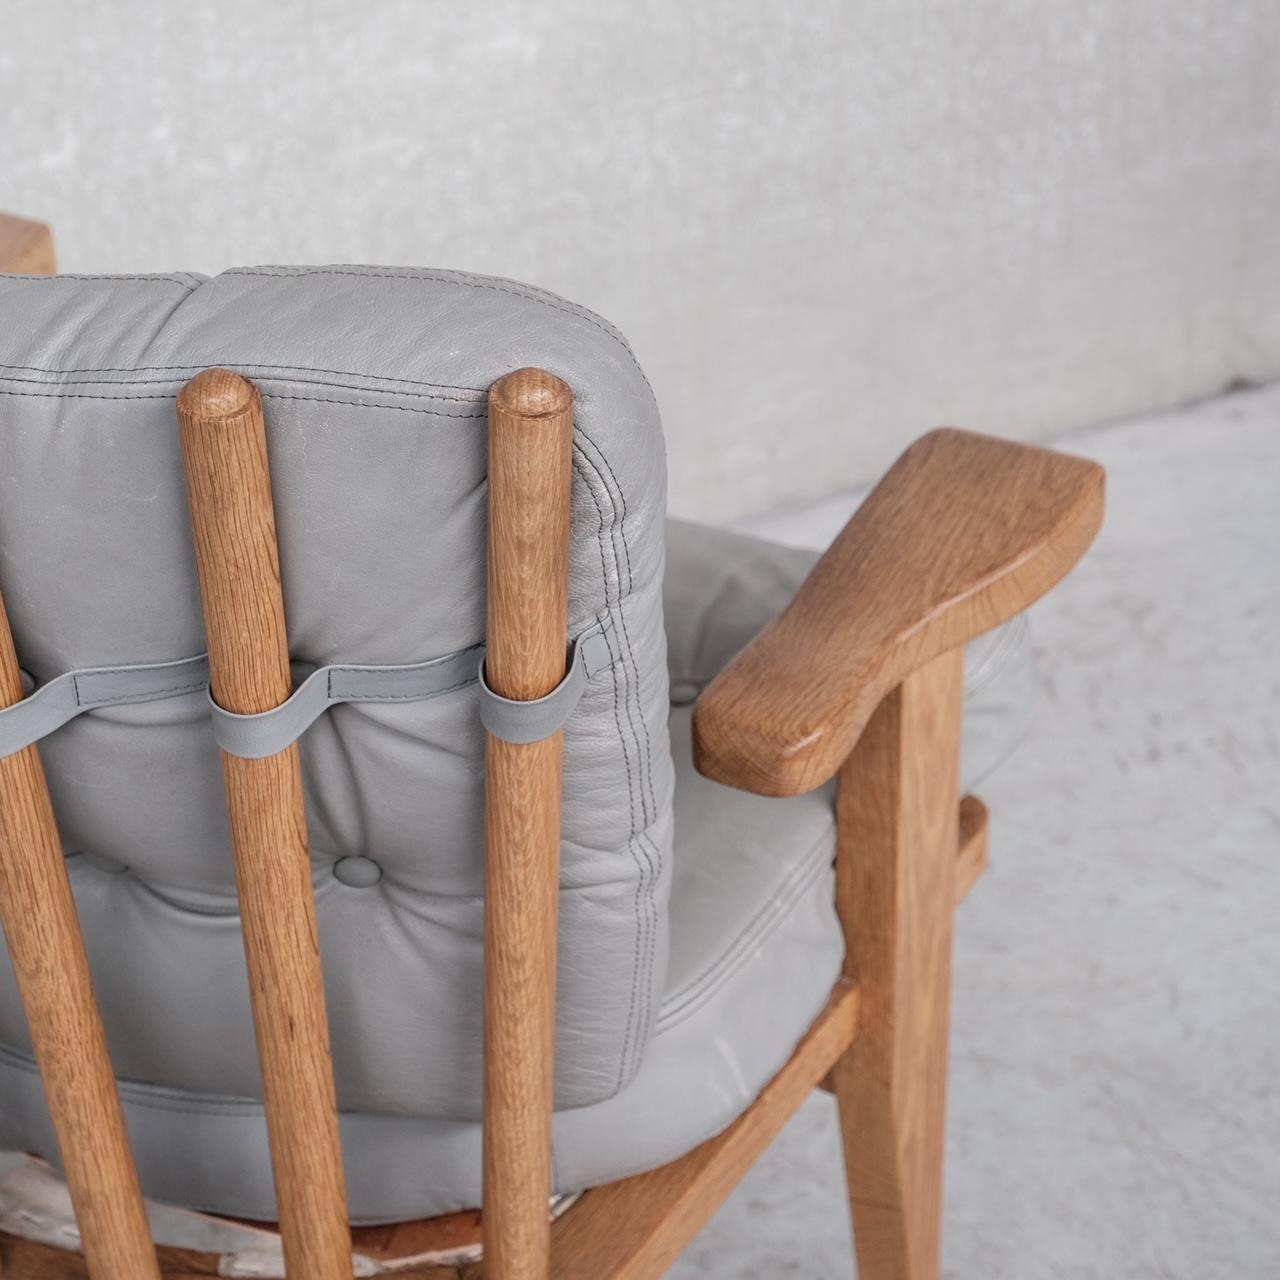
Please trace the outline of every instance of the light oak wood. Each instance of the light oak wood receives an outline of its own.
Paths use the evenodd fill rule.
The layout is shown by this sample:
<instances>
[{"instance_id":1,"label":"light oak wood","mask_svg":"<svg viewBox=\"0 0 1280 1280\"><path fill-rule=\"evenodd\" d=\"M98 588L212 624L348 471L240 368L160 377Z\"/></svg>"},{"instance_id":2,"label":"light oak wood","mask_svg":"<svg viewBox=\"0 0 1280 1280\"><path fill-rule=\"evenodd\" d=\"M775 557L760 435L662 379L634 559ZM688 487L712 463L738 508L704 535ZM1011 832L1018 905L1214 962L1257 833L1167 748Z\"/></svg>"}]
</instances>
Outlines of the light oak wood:
<instances>
[{"instance_id":1,"label":"light oak wood","mask_svg":"<svg viewBox=\"0 0 1280 1280\"><path fill-rule=\"evenodd\" d=\"M0 1232L0 1280L96 1280L96 1274L90 1271L82 1254ZM153 1252L153 1257L158 1253L160 1268L155 1274L162 1280L203 1280L219 1276L219 1256L205 1253L162 1247ZM419 1280L455 1280L454 1273L442 1276L422 1277ZM410 1277L397 1276L394 1280L410 1280Z\"/></svg>"},{"instance_id":2,"label":"light oak wood","mask_svg":"<svg viewBox=\"0 0 1280 1280\"><path fill-rule=\"evenodd\" d=\"M297 1280L351 1280L352 1258L298 745L255 761L222 754L239 896L281 1230L289 1275ZM281 704L292 691L261 396L250 382L226 370L207 370L190 381L179 396L178 409L208 642L212 692L219 705L239 714L260 713Z\"/></svg>"},{"instance_id":3,"label":"light oak wood","mask_svg":"<svg viewBox=\"0 0 1280 1280\"><path fill-rule=\"evenodd\" d=\"M493 1280L544 1280L549 1270L551 1155L563 732L536 743L516 744L486 735L485 1064L483 1234L487 1273ZM486 679L496 694L522 701L546 696L562 680L566 669L569 526L573 420L573 395L563 382L542 370L522 369L504 377L491 389L489 407L488 625Z\"/></svg>"},{"instance_id":4,"label":"light oak wood","mask_svg":"<svg viewBox=\"0 0 1280 1280\"><path fill-rule=\"evenodd\" d=\"M849 981L840 981L824 1009L789 1060L743 1116L724 1132L668 1166L591 1191L555 1226L552 1276L557 1280L638 1280L661 1276L670 1267L855 1037L859 1022L859 990Z\"/></svg>"},{"instance_id":5,"label":"light oak wood","mask_svg":"<svg viewBox=\"0 0 1280 1280\"><path fill-rule=\"evenodd\" d=\"M911 674L881 702L839 777L837 796L837 907L846 935L846 973L862 987L861 1031L850 1051L834 1066L833 1080L840 1109L860 1280L935 1280L939 1274L952 943L959 830L958 777L964 654L955 648Z\"/></svg>"},{"instance_id":6,"label":"light oak wood","mask_svg":"<svg viewBox=\"0 0 1280 1280\"><path fill-rule=\"evenodd\" d=\"M0 917L43 1084L92 1280L155 1280L159 1273L148 1225L55 818L38 749L34 745L0 759ZM0 601L0 706L11 706L25 696L7 613Z\"/></svg>"},{"instance_id":7,"label":"light oak wood","mask_svg":"<svg viewBox=\"0 0 1280 1280\"><path fill-rule=\"evenodd\" d=\"M469 1210L436 1217L385 1225L356 1227L352 1229L353 1245L357 1253L381 1262L396 1262L401 1259L427 1253L443 1253L480 1248L482 1243L482 1222L479 1210ZM452 1275L458 1271L457 1266L448 1268L447 1274Z\"/></svg>"},{"instance_id":8,"label":"light oak wood","mask_svg":"<svg viewBox=\"0 0 1280 1280\"><path fill-rule=\"evenodd\" d=\"M960 802L958 816L959 833L955 877L956 903L963 901L985 869L987 861L988 839L988 812L985 804L975 795L966 795ZM835 1092L834 1080L829 1075L818 1086L827 1092Z\"/></svg>"},{"instance_id":9,"label":"light oak wood","mask_svg":"<svg viewBox=\"0 0 1280 1280\"><path fill-rule=\"evenodd\" d=\"M912 670L1020 613L1062 578L1089 546L1102 520L1105 474L1096 463L1055 452L945 428L924 436L903 454L819 561L788 608L731 662L699 696L694 713L695 766L709 778L769 796L804 793L828 781L843 764L880 701Z\"/></svg>"},{"instance_id":10,"label":"light oak wood","mask_svg":"<svg viewBox=\"0 0 1280 1280\"><path fill-rule=\"evenodd\" d=\"M989 846L989 815L985 803L975 795L966 795L960 802L958 817L959 821L958 854L956 862L956 903L965 899L987 867Z\"/></svg>"},{"instance_id":11,"label":"light oak wood","mask_svg":"<svg viewBox=\"0 0 1280 1280\"><path fill-rule=\"evenodd\" d=\"M54 275L57 270L55 249L50 228L45 224L0 212L0 272L37 275Z\"/></svg>"}]
</instances>

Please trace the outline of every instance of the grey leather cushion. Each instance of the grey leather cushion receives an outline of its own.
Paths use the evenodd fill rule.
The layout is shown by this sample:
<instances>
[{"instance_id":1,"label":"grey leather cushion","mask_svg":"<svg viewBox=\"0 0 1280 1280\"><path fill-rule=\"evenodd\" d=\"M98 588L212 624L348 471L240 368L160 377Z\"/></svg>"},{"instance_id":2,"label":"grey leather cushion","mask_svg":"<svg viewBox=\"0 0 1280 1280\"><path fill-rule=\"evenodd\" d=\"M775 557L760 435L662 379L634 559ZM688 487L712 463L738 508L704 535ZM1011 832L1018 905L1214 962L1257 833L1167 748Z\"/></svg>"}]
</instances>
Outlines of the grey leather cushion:
<instances>
[{"instance_id":1,"label":"grey leather cushion","mask_svg":"<svg viewBox=\"0 0 1280 1280\"><path fill-rule=\"evenodd\" d=\"M0 576L24 660L41 682L73 666L179 657L203 648L173 422L173 396L184 378L206 364L230 364L256 377L266 393L293 653L303 662L421 660L482 639L483 387L511 366L542 362L568 378L578 391L572 604L575 628L607 618L618 654L605 679L593 681L567 732L555 1183L568 1192L673 1159L735 1119L784 1060L828 995L844 950L832 903L833 816L829 789L783 802L745 795L700 778L691 766L691 695L789 599L814 557L744 537L672 523L664 585L661 441L650 395L620 339L592 316L520 285L442 274L343 269L132 281L0 281L0 447L13 495L0 509ZM370 1223L444 1212L479 1203L479 739L472 688L413 707L339 707L303 739L313 850L353 1218ZM43 744L144 1184L155 1197L240 1216L275 1216L217 765L198 697L90 713ZM56 1154L7 966L0 962L0 1143ZM376 860L383 878L363 889L341 883L333 865L352 853ZM661 592L675 703L668 707Z\"/></svg>"},{"instance_id":2,"label":"grey leather cushion","mask_svg":"<svg viewBox=\"0 0 1280 1280\"><path fill-rule=\"evenodd\" d=\"M617 1097L555 1116L556 1188L566 1193L672 1160L729 1123L750 1103L821 1007L839 970L844 948L833 908L834 825L830 789L784 802L745 795L701 778L691 766L691 707L687 702L670 708L670 736L676 771L674 810L677 840L671 904L672 946L667 986L647 1055L635 1079ZM245 1217L275 1216L262 1109L251 1099L195 1094L126 1082L123 1093L144 1183L165 1199ZM669 525L666 612L673 683L703 683L791 597L815 554L673 521ZM346 1112L342 1121L352 1212L358 1222L395 1220L474 1206L480 1201L480 1126L473 1122ZM48 1153L54 1151L34 1068L24 1055L0 1050L0 1098L6 1098L0 1140ZM1022 667L1016 633L1007 633L967 707L1017 704ZM70 865L81 901L98 881L76 858ZM990 722L1014 734L1022 717L994 716Z\"/></svg>"},{"instance_id":3,"label":"grey leather cushion","mask_svg":"<svg viewBox=\"0 0 1280 1280\"><path fill-rule=\"evenodd\" d=\"M178 659L205 649L174 409L176 391L198 369L222 363L254 377L264 392L292 655L304 668L329 662L406 663L442 656L484 640L485 389L513 366L538 363L567 378L576 393L570 608L573 631L607 620L614 664L591 681L566 733L558 1104L573 1107L612 1096L634 1076L650 1037L667 965L673 775L666 735L667 684L660 602L666 460L654 397L624 340L605 322L565 301L510 282L445 273L346 268L237 270L218 276L0 278L0 581L22 662L40 684L71 668ZM303 746L317 896L340 1104L347 1110L465 1120L480 1115L483 742L474 683L420 703L340 706L307 733ZM85 714L42 745L65 845L75 853L82 917L117 1067L123 1077L189 1093L255 1097L259 1088L219 767L201 694ZM0 961L0 1043L24 1051L28 1039L8 965ZM365 888L341 883L333 868L353 854L373 860L382 878Z\"/></svg>"}]
</instances>

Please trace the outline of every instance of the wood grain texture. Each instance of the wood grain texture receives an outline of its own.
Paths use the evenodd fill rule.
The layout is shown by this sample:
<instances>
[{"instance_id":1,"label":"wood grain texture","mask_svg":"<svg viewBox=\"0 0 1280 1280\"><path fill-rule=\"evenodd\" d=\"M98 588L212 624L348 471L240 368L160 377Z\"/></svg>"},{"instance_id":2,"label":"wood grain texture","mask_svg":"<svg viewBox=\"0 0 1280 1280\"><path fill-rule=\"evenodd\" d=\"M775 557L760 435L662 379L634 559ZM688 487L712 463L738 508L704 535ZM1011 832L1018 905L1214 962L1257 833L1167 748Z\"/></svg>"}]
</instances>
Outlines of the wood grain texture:
<instances>
[{"instance_id":1,"label":"wood grain texture","mask_svg":"<svg viewBox=\"0 0 1280 1280\"><path fill-rule=\"evenodd\" d=\"M0 272L36 275L54 275L57 270L55 249L51 230L47 225L0 212Z\"/></svg>"},{"instance_id":2,"label":"wood grain texture","mask_svg":"<svg viewBox=\"0 0 1280 1280\"><path fill-rule=\"evenodd\" d=\"M959 811L957 800L963 674L963 652L955 648L911 674L882 701L839 776L837 796L837 907L846 935L846 973L862 988L862 1025L857 1039L832 1072L841 1116L860 1280L936 1280L939 1273L953 923L955 909Z\"/></svg>"},{"instance_id":3,"label":"wood grain texture","mask_svg":"<svg viewBox=\"0 0 1280 1280\"><path fill-rule=\"evenodd\" d=\"M550 1250L551 1138L554 1074L555 1002L562 788L563 732L537 743L517 744L486 736L485 1061L483 1232L487 1275L497 1280L546 1280ZM485 677L496 694L529 701L547 695L565 675L568 613L568 560L573 419L573 394L561 380L541 370L523 369L503 377L491 390L489 406L488 633Z\"/></svg>"},{"instance_id":4,"label":"wood grain texture","mask_svg":"<svg viewBox=\"0 0 1280 1280\"><path fill-rule=\"evenodd\" d=\"M988 812L985 803L973 795L966 795L960 801L958 815L959 830L955 878L955 891L957 904L966 898L986 868L988 843ZM828 1092L835 1092L834 1080L829 1076L821 1082L819 1087Z\"/></svg>"},{"instance_id":5,"label":"wood grain texture","mask_svg":"<svg viewBox=\"0 0 1280 1280\"><path fill-rule=\"evenodd\" d=\"M1051 451L946 428L926 435L902 455L816 565L790 605L708 685L696 702L694 717L695 764L708 778L767 795L801 794L827 782L843 764L877 705L904 677L931 659L1008 620L1048 591L1084 553L1102 522L1105 474L1096 463Z\"/></svg>"},{"instance_id":6,"label":"wood grain texture","mask_svg":"<svg viewBox=\"0 0 1280 1280\"><path fill-rule=\"evenodd\" d=\"M222 754L244 937L282 1237L290 1276L302 1280L351 1280L352 1258L298 745L257 761ZM208 642L212 690L220 706L240 714L263 712L281 704L292 692L261 396L251 382L224 370L208 370L194 378L179 396L178 409Z\"/></svg>"},{"instance_id":7,"label":"wood grain texture","mask_svg":"<svg viewBox=\"0 0 1280 1280\"><path fill-rule=\"evenodd\" d=\"M859 1022L859 991L853 983L841 979L823 1010L786 1064L746 1112L726 1130L677 1161L656 1170L590 1191L555 1225L552 1274L555 1280L641 1280L663 1276L856 1036Z\"/></svg>"},{"instance_id":8,"label":"wood grain texture","mask_svg":"<svg viewBox=\"0 0 1280 1280\"><path fill-rule=\"evenodd\" d=\"M384 1225L353 1227L352 1232L353 1244L357 1253L381 1262L390 1262L420 1254L447 1252L480 1247L482 1242L481 1213L477 1210L469 1210L451 1214Z\"/></svg>"},{"instance_id":9,"label":"wood grain texture","mask_svg":"<svg viewBox=\"0 0 1280 1280\"><path fill-rule=\"evenodd\" d=\"M97 1280L96 1273L90 1271L83 1254L0 1232L0 1280ZM220 1259L214 1255L160 1246L152 1255L158 1254L160 1271L153 1273L162 1280L203 1280L223 1274L218 1271ZM451 1275L438 1280L455 1280ZM409 1280L398 1276L395 1280Z\"/></svg>"},{"instance_id":10,"label":"wood grain texture","mask_svg":"<svg viewBox=\"0 0 1280 1280\"><path fill-rule=\"evenodd\" d=\"M154 1280L159 1274L144 1207L53 809L38 748L34 745L0 759L0 916L51 1116L92 1280ZM0 601L0 705L8 707L25 697L19 665L5 609Z\"/></svg>"}]
</instances>

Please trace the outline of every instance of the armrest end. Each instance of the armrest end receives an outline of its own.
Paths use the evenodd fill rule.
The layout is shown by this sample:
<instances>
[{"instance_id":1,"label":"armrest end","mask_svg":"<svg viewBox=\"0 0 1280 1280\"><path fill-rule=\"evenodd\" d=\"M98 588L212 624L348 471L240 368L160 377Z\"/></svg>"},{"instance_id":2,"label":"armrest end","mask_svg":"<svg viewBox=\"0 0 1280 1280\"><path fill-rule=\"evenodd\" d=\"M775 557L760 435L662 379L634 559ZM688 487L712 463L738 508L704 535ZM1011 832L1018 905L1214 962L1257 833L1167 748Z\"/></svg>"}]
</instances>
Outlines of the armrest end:
<instances>
[{"instance_id":1,"label":"armrest end","mask_svg":"<svg viewBox=\"0 0 1280 1280\"><path fill-rule=\"evenodd\" d=\"M694 716L695 767L717 781L766 795L796 795L826 783L844 762L881 699L906 676L933 658L1009 620L1054 587L1087 550L1103 520L1105 476L1099 464L1070 455L952 429L940 429L921 438L900 457L814 568L788 608L724 669L699 697Z\"/></svg>"}]
</instances>

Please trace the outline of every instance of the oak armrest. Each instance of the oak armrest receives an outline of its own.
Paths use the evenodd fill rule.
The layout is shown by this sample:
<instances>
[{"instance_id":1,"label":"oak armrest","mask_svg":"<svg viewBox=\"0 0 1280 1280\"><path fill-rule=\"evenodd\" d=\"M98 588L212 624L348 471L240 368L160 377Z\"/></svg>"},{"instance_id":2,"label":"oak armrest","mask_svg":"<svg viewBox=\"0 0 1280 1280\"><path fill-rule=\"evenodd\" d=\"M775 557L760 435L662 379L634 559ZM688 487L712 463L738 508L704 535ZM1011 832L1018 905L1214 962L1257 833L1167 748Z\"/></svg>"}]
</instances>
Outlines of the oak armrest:
<instances>
[{"instance_id":1,"label":"oak armrest","mask_svg":"<svg viewBox=\"0 0 1280 1280\"><path fill-rule=\"evenodd\" d=\"M56 263L52 235L49 227L41 223L0 212L0 272L36 275L51 275L56 273Z\"/></svg>"},{"instance_id":2,"label":"oak armrest","mask_svg":"<svg viewBox=\"0 0 1280 1280\"><path fill-rule=\"evenodd\" d=\"M899 458L812 570L790 605L707 686L694 707L694 756L697 769L712 779L760 794L782 796L807 792L827 782L845 761L881 699L917 667L1016 616L1063 578L1090 545L1103 519L1105 476L1100 465L1068 454L943 428L921 438Z\"/></svg>"}]
</instances>

